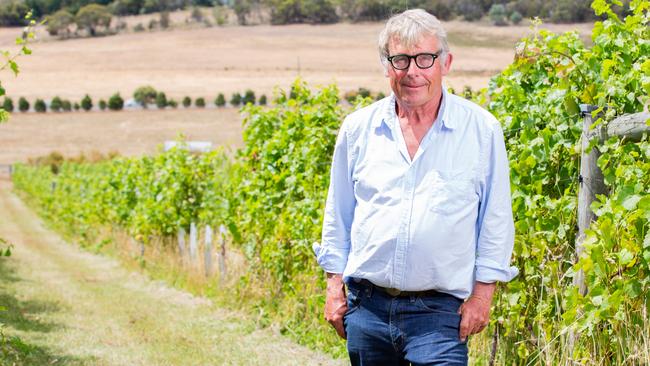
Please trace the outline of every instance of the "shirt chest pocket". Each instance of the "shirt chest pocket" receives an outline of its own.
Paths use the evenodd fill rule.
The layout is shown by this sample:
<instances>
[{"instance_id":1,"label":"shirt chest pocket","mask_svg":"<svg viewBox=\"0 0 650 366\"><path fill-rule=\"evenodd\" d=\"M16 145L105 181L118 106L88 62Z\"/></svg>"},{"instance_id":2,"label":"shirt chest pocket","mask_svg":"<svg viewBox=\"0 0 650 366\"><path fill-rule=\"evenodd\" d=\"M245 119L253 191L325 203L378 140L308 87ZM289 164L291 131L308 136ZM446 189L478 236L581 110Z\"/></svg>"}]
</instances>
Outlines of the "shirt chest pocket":
<instances>
[{"instance_id":1,"label":"shirt chest pocket","mask_svg":"<svg viewBox=\"0 0 650 366\"><path fill-rule=\"evenodd\" d=\"M478 196L476 192L474 181L468 172L460 170L452 171L433 170L428 174L427 185L427 189L429 192L429 209L434 212L446 215L451 215L463 211L472 206L478 200Z\"/></svg>"}]
</instances>

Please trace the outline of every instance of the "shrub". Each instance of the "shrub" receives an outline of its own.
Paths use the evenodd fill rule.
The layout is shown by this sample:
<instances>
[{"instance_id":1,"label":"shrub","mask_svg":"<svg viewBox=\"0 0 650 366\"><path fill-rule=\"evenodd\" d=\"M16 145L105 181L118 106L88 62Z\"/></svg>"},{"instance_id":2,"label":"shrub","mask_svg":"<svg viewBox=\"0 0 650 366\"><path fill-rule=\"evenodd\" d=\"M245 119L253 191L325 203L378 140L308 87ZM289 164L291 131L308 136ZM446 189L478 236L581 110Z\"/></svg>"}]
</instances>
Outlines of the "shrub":
<instances>
[{"instance_id":1,"label":"shrub","mask_svg":"<svg viewBox=\"0 0 650 366\"><path fill-rule=\"evenodd\" d=\"M163 92L158 92L155 99L156 106L160 109L164 109L168 104L167 97L166 99L166 94Z\"/></svg>"},{"instance_id":2,"label":"shrub","mask_svg":"<svg viewBox=\"0 0 650 366\"><path fill-rule=\"evenodd\" d=\"M488 14L493 24L497 26L502 26L507 25L506 18L506 10L503 4L493 4L490 9Z\"/></svg>"},{"instance_id":3,"label":"shrub","mask_svg":"<svg viewBox=\"0 0 650 366\"><path fill-rule=\"evenodd\" d=\"M203 19L203 14L201 10L197 7L194 7L192 10L190 15L191 19L195 21L196 22L201 22Z\"/></svg>"},{"instance_id":4,"label":"shrub","mask_svg":"<svg viewBox=\"0 0 650 366\"><path fill-rule=\"evenodd\" d=\"M135 25L133 29L134 32L141 32L145 30L145 27L141 24L143 23L139 23Z\"/></svg>"},{"instance_id":5,"label":"shrub","mask_svg":"<svg viewBox=\"0 0 650 366\"><path fill-rule=\"evenodd\" d=\"M62 106L62 110L66 112L70 112L72 109L72 105L70 101L66 99L67 100L63 100L61 106Z\"/></svg>"},{"instance_id":6,"label":"shrub","mask_svg":"<svg viewBox=\"0 0 650 366\"><path fill-rule=\"evenodd\" d=\"M162 29L166 29L169 28L170 24L170 16L169 11L162 11L160 14L160 18L159 23Z\"/></svg>"},{"instance_id":7,"label":"shrub","mask_svg":"<svg viewBox=\"0 0 650 366\"><path fill-rule=\"evenodd\" d=\"M511 22L516 25L518 25L523 19L523 18L522 14L515 10L515 11L512 12L509 18L510 22Z\"/></svg>"},{"instance_id":8,"label":"shrub","mask_svg":"<svg viewBox=\"0 0 650 366\"><path fill-rule=\"evenodd\" d=\"M143 108L147 108L148 104L155 102L158 92L151 86L142 86L136 89L133 95L135 101L139 103Z\"/></svg>"},{"instance_id":9,"label":"shrub","mask_svg":"<svg viewBox=\"0 0 650 366\"><path fill-rule=\"evenodd\" d=\"M206 104L205 101L206 100L202 97L200 97L195 100L195 106L200 108L204 108Z\"/></svg>"},{"instance_id":10,"label":"shrub","mask_svg":"<svg viewBox=\"0 0 650 366\"><path fill-rule=\"evenodd\" d=\"M67 37L70 32L69 26L73 24L75 20L73 15L67 10L61 9L53 14L46 17L46 26L47 30L50 35L54 36L58 35L62 37Z\"/></svg>"},{"instance_id":11,"label":"shrub","mask_svg":"<svg viewBox=\"0 0 650 366\"><path fill-rule=\"evenodd\" d=\"M40 99L36 99L34 106L35 111L41 113L42 113L46 112L47 108L45 103L44 100Z\"/></svg>"},{"instance_id":12,"label":"shrub","mask_svg":"<svg viewBox=\"0 0 650 366\"><path fill-rule=\"evenodd\" d=\"M230 104L233 106L239 106L241 103L242 99L241 95L237 92L235 93L233 93L231 98L230 100Z\"/></svg>"},{"instance_id":13,"label":"shrub","mask_svg":"<svg viewBox=\"0 0 650 366\"><path fill-rule=\"evenodd\" d=\"M377 101L382 99L386 97L386 95L382 92L378 92L375 98L376 101L377 99Z\"/></svg>"},{"instance_id":14,"label":"shrub","mask_svg":"<svg viewBox=\"0 0 650 366\"><path fill-rule=\"evenodd\" d=\"M261 105L267 105L267 98L265 94L262 94L259 98L258 102L260 106Z\"/></svg>"},{"instance_id":15,"label":"shrub","mask_svg":"<svg viewBox=\"0 0 650 366\"><path fill-rule=\"evenodd\" d=\"M104 111L107 107L107 102L105 100L101 99L100 98L99 105L100 110Z\"/></svg>"},{"instance_id":16,"label":"shrub","mask_svg":"<svg viewBox=\"0 0 650 366\"><path fill-rule=\"evenodd\" d=\"M73 103L73 108L76 112L77 111L80 109L80 104L78 102L74 102L76 103Z\"/></svg>"},{"instance_id":17,"label":"shrub","mask_svg":"<svg viewBox=\"0 0 650 366\"><path fill-rule=\"evenodd\" d=\"M227 20L227 11L225 7L221 6L215 6L213 10L213 15L215 22L218 26L222 26L226 24Z\"/></svg>"},{"instance_id":18,"label":"shrub","mask_svg":"<svg viewBox=\"0 0 650 366\"><path fill-rule=\"evenodd\" d=\"M81 101L81 108L85 111L89 111L92 109L93 105L92 100L88 94L87 93Z\"/></svg>"},{"instance_id":19,"label":"shrub","mask_svg":"<svg viewBox=\"0 0 650 366\"><path fill-rule=\"evenodd\" d=\"M12 0L0 2L0 26L4 27L19 26L24 26L28 24L25 19L25 15L29 12L29 8L24 1Z\"/></svg>"},{"instance_id":20,"label":"shrub","mask_svg":"<svg viewBox=\"0 0 650 366\"><path fill-rule=\"evenodd\" d=\"M152 30L158 27L158 20L154 19L152 19L149 21L148 28L150 30Z\"/></svg>"},{"instance_id":21,"label":"shrub","mask_svg":"<svg viewBox=\"0 0 650 366\"><path fill-rule=\"evenodd\" d=\"M5 97L4 101L3 102L2 109L3 109L8 112L13 112L14 108L13 100L9 97Z\"/></svg>"},{"instance_id":22,"label":"shrub","mask_svg":"<svg viewBox=\"0 0 650 366\"><path fill-rule=\"evenodd\" d=\"M108 103L108 108L111 110L115 111L122 110L124 105L124 101L120 94L119 93L115 93L109 98Z\"/></svg>"},{"instance_id":23,"label":"shrub","mask_svg":"<svg viewBox=\"0 0 650 366\"><path fill-rule=\"evenodd\" d=\"M248 89L247 89L243 97L241 102L245 105L249 103L254 104L255 104L256 100L255 94L252 90Z\"/></svg>"},{"instance_id":24,"label":"shrub","mask_svg":"<svg viewBox=\"0 0 650 366\"><path fill-rule=\"evenodd\" d=\"M190 107L192 103L192 99L188 96L185 96L182 101L183 106L186 108Z\"/></svg>"},{"instance_id":25,"label":"shrub","mask_svg":"<svg viewBox=\"0 0 650 366\"><path fill-rule=\"evenodd\" d=\"M456 3L456 14L462 14L464 20L469 21L475 21L480 19L483 15L483 10L480 5L473 0L461 0Z\"/></svg>"},{"instance_id":26,"label":"shrub","mask_svg":"<svg viewBox=\"0 0 650 366\"><path fill-rule=\"evenodd\" d=\"M219 93L214 102L214 103L217 107L221 107L225 106L226 103L224 94L223 93Z\"/></svg>"},{"instance_id":27,"label":"shrub","mask_svg":"<svg viewBox=\"0 0 650 366\"><path fill-rule=\"evenodd\" d=\"M19 111L24 112L28 111L30 107L30 104L25 97L20 97L18 103L18 105Z\"/></svg>"},{"instance_id":28,"label":"shrub","mask_svg":"<svg viewBox=\"0 0 650 366\"><path fill-rule=\"evenodd\" d=\"M62 100L57 96L56 96L51 100L50 105L50 110L51 110L55 112L60 112L62 108Z\"/></svg>"},{"instance_id":29,"label":"shrub","mask_svg":"<svg viewBox=\"0 0 650 366\"><path fill-rule=\"evenodd\" d=\"M176 100L170 99L167 104L169 107L173 108L177 108L178 106L178 102Z\"/></svg>"}]
</instances>

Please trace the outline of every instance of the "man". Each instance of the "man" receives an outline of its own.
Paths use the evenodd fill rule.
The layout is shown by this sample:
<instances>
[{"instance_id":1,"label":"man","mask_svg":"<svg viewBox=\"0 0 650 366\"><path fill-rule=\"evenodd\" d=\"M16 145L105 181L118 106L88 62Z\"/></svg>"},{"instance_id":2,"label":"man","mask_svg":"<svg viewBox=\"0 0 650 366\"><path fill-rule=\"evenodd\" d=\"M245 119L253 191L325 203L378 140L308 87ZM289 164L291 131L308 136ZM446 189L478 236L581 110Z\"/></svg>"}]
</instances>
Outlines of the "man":
<instances>
[{"instance_id":1,"label":"man","mask_svg":"<svg viewBox=\"0 0 650 366\"><path fill-rule=\"evenodd\" d=\"M319 264L327 272L326 317L341 337L346 338L352 365L392 365L467 364L467 337L483 330L489 324L489 313L496 281L510 281L518 271L509 265L514 235L510 196L508 162L501 128L497 120L481 107L445 91L441 80L449 72L453 57L448 48L445 31L435 17L420 9L406 11L389 19L379 38L380 56L392 89L392 95L354 113L345 119L338 136L333 159L321 244L314 247ZM344 281L349 289L346 301Z\"/></svg>"}]
</instances>

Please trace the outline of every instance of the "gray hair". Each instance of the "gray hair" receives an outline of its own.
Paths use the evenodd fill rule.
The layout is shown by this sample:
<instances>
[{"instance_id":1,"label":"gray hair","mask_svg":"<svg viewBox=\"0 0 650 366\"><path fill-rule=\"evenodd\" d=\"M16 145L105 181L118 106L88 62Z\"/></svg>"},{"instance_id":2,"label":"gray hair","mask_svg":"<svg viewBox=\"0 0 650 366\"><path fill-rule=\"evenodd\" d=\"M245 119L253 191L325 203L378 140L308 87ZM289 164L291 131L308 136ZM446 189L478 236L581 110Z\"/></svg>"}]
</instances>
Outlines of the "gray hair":
<instances>
[{"instance_id":1,"label":"gray hair","mask_svg":"<svg viewBox=\"0 0 650 366\"><path fill-rule=\"evenodd\" d=\"M446 32L442 26L441 22L433 15L421 9L411 9L399 14L392 16L387 22L384 28L379 35L378 44L381 62L386 68L389 54L388 47L391 39L398 39L399 43L408 48L412 47L425 36L435 36L441 48L440 60L443 64L449 51Z\"/></svg>"}]
</instances>

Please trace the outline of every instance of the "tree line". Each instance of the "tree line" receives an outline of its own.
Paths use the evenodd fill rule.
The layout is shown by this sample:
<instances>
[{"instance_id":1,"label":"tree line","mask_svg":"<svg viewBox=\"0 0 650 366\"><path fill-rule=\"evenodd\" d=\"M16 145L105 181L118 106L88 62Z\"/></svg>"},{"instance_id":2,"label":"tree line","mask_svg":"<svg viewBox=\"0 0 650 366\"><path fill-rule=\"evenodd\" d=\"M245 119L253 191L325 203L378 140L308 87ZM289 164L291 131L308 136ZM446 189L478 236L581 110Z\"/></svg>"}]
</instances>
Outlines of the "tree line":
<instances>
[{"instance_id":1,"label":"tree line","mask_svg":"<svg viewBox=\"0 0 650 366\"><path fill-rule=\"evenodd\" d=\"M9 0L0 3L0 26L20 26L25 25L24 15L31 9L35 17L40 18L63 11L66 18L75 17L90 5L96 18L98 9L107 14L118 16L163 12L200 6L221 8L235 14L237 23L242 25L249 24L254 17L263 18L265 22L273 24L286 24L299 23L322 24L344 21L356 22L363 21L378 21L386 19L393 14L411 8L422 8L434 14L442 20L448 20L458 18L469 21L475 21L488 16L496 25L505 25L507 20L516 23L523 18L538 17L549 22L559 23L588 21L598 19L590 7L591 0L449 0L255 0ZM614 6L612 10L621 16L629 14L629 0L623 0L620 6ZM98 25L106 25L106 14L103 23ZM88 28L89 33L95 32Z\"/></svg>"}]
</instances>

